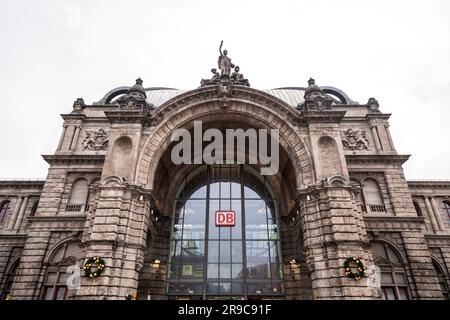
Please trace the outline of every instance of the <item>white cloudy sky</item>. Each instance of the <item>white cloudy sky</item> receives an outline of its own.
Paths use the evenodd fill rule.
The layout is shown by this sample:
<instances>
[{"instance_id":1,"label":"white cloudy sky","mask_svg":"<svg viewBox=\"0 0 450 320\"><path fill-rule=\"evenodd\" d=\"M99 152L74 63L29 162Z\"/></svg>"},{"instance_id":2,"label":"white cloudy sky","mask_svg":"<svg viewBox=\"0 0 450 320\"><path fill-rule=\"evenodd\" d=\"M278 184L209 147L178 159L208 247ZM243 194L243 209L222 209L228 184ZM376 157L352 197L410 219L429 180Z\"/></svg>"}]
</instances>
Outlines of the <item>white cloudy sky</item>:
<instances>
[{"instance_id":1,"label":"white cloudy sky","mask_svg":"<svg viewBox=\"0 0 450 320\"><path fill-rule=\"evenodd\" d=\"M89 103L99 100L112 87L131 85L138 76L143 78L145 86L166 86L184 89L196 88L201 78L209 76L209 70L216 65L219 41L223 39L231 57L250 80L253 87L262 89L286 86L304 86L311 75L319 85L330 85L342 89L355 100L364 103L371 96L378 98L383 112L392 113L391 129L398 152L413 155L405 166L406 178L450 179L449 123L450 119L450 0L399 1L395 0L356 1L284 1L280 0L262 1L226 0L184 1L40 0L1 0L0 23L0 177L46 177L47 166L40 155L54 153L62 128L60 113L70 113L74 99L81 96Z\"/></svg>"}]
</instances>

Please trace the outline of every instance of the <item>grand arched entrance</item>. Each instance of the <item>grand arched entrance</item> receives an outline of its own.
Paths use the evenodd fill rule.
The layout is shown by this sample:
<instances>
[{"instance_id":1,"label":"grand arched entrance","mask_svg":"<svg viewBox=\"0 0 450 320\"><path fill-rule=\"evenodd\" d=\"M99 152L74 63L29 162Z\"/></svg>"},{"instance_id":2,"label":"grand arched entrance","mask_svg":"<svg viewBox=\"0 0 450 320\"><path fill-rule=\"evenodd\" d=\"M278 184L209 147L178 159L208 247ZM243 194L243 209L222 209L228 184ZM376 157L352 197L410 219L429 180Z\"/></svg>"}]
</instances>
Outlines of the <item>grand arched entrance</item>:
<instances>
[{"instance_id":1,"label":"grand arched entrance","mask_svg":"<svg viewBox=\"0 0 450 320\"><path fill-rule=\"evenodd\" d=\"M253 299L281 298L284 293L276 210L277 204L266 180L250 167L242 165L205 165L186 176L179 190L173 205L173 220L171 233L170 252L167 277L166 294L168 299L212 299L219 298L240 299ZM232 212L235 218L231 226L220 226L220 221L215 220L218 212Z\"/></svg>"}]
</instances>

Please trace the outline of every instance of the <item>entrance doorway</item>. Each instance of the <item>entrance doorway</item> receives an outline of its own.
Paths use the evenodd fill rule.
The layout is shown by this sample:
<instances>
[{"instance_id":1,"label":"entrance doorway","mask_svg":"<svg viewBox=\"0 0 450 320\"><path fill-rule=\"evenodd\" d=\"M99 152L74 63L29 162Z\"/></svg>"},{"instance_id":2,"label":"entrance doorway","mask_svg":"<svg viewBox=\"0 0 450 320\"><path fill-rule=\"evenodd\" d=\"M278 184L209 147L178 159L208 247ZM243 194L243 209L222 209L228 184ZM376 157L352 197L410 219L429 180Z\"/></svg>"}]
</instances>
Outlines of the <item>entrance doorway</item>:
<instances>
[{"instance_id":1,"label":"entrance doorway","mask_svg":"<svg viewBox=\"0 0 450 320\"><path fill-rule=\"evenodd\" d=\"M280 245L276 215L276 203L266 179L250 167L245 165L204 165L187 176L180 187L173 205L173 214L166 288L166 298L171 299L278 299L284 296L283 279L280 257ZM216 218L218 213L228 214L230 218L226 222Z\"/></svg>"}]
</instances>

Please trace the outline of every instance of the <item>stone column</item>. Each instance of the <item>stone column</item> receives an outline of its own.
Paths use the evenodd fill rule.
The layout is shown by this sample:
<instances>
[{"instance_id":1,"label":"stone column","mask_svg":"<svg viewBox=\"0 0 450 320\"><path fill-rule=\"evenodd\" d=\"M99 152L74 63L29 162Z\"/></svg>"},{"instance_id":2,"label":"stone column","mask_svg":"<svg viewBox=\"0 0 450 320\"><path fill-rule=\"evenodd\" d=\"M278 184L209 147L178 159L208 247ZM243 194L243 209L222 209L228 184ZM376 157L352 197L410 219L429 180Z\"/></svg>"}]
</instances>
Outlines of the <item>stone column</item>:
<instances>
[{"instance_id":1,"label":"stone column","mask_svg":"<svg viewBox=\"0 0 450 320\"><path fill-rule=\"evenodd\" d=\"M63 127L63 132L61 136L58 144L57 151L60 151L65 138L67 128L67 124L64 124Z\"/></svg>"},{"instance_id":2,"label":"stone column","mask_svg":"<svg viewBox=\"0 0 450 320\"><path fill-rule=\"evenodd\" d=\"M14 210L10 218L8 225L7 224L7 229L13 229L17 216L22 204L23 198L22 196L17 196L17 199L15 203Z\"/></svg>"},{"instance_id":3,"label":"stone column","mask_svg":"<svg viewBox=\"0 0 450 320\"><path fill-rule=\"evenodd\" d=\"M74 136L72 140L71 146L70 147L70 151L72 151L76 150L77 143L80 131L80 126L78 125L75 127L75 131Z\"/></svg>"},{"instance_id":4,"label":"stone column","mask_svg":"<svg viewBox=\"0 0 450 320\"><path fill-rule=\"evenodd\" d=\"M375 125L371 124L370 127L371 128L373 137L375 142L376 150L377 151L381 151L381 147L380 143L379 138L376 127Z\"/></svg>"},{"instance_id":5,"label":"stone column","mask_svg":"<svg viewBox=\"0 0 450 320\"><path fill-rule=\"evenodd\" d=\"M438 206L437 205L434 197L431 197L430 200L432 207L434 211L436 217L437 223L441 231L443 231L445 230L444 221L443 223L441 212Z\"/></svg>"},{"instance_id":6,"label":"stone column","mask_svg":"<svg viewBox=\"0 0 450 320\"><path fill-rule=\"evenodd\" d=\"M385 125L385 128L387 135L391 148L392 151L396 151L392 138L389 128L389 124L387 122Z\"/></svg>"},{"instance_id":7,"label":"stone column","mask_svg":"<svg viewBox=\"0 0 450 320\"><path fill-rule=\"evenodd\" d=\"M14 228L15 229L18 231L21 225L23 218L24 214L25 214L28 203L29 197L27 194L24 199L17 219L15 223Z\"/></svg>"},{"instance_id":8,"label":"stone column","mask_svg":"<svg viewBox=\"0 0 450 320\"><path fill-rule=\"evenodd\" d=\"M435 233L439 230L439 229L434 213L430 203L430 201L428 197L424 197L426 207L431 223Z\"/></svg>"}]
</instances>

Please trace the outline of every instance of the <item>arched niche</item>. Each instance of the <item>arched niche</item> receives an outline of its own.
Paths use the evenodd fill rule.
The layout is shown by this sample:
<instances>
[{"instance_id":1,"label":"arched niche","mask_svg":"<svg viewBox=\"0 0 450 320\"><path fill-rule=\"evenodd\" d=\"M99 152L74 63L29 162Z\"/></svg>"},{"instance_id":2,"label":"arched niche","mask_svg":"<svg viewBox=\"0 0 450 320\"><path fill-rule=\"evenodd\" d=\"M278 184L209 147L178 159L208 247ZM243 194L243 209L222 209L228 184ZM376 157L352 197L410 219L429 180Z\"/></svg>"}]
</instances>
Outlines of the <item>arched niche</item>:
<instances>
[{"instance_id":1,"label":"arched niche","mask_svg":"<svg viewBox=\"0 0 450 320\"><path fill-rule=\"evenodd\" d=\"M127 136L120 136L115 142L112 149L110 169L107 176L115 176L122 177L126 180L129 180L131 176L130 168L130 164L132 161L132 152L133 144L131 138Z\"/></svg>"},{"instance_id":2,"label":"arched niche","mask_svg":"<svg viewBox=\"0 0 450 320\"><path fill-rule=\"evenodd\" d=\"M319 159L319 163L320 167L319 174L319 178L323 178L335 175L342 175L342 166L339 153L337 144L335 140L331 137L327 136L323 136L318 139Z\"/></svg>"}]
</instances>

